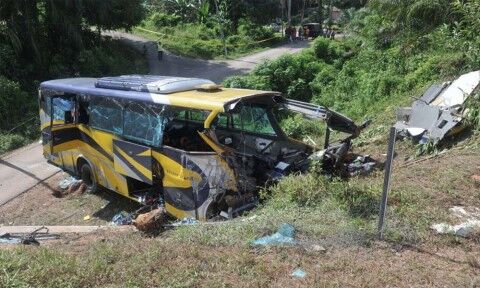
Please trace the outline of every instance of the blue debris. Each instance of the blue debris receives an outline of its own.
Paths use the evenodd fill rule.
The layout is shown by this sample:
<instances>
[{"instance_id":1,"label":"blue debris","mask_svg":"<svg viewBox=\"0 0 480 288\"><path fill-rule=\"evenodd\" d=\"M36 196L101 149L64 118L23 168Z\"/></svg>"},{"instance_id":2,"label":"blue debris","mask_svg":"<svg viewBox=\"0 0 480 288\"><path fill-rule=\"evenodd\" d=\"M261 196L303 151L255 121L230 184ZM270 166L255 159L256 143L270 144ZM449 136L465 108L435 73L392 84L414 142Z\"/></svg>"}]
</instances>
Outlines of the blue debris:
<instances>
[{"instance_id":1,"label":"blue debris","mask_svg":"<svg viewBox=\"0 0 480 288\"><path fill-rule=\"evenodd\" d=\"M132 215L126 212L122 211L114 216L112 219L112 223L115 225L131 225L133 222Z\"/></svg>"},{"instance_id":2,"label":"blue debris","mask_svg":"<svg viewBox=\"0 0 480 288\"><path fill-rule=\"evenodd\" d=\"M257 246L280 245L295 245L296 243L295 239L294 238L295 234L295 230L293 226L285 223L286 224L282 224L277 232L273 234L268 236L262 237L253 241L253 245Z\"/></svg>"},{"instance_id":3,"label":"blue debris","mask_svg":"<svg viewBox=\"0 0 480 288\"><path fill-rule=\"evenodd\" d=\"M300 268L298 268L294 270L291 275L296 278L304 278L306 276L306 272L302 269Z\"/></svg>"},{"instance_id":4,"label":"blue debris","mask_svg":"<svg viewBox=\"0 0 480 288\"><path fill-rule=\"evenodd\" d=\"M173 223L169 226L176 226L191 225L195 225L199 223L198 220L197 220L193 218L185 218L181 220Z\"/></svg>"},{"instance_id":5,"label":"blue debris","mask_svg":"<svg viewBox=\"0 0 480 288\"><path fill-rule=\"evenodd\" d=\"M73 184L75 184L81 181L72 176L70 176L62 180L58 183L58 185L61 189L65 190Z\"/></svg>"}]
</instances>

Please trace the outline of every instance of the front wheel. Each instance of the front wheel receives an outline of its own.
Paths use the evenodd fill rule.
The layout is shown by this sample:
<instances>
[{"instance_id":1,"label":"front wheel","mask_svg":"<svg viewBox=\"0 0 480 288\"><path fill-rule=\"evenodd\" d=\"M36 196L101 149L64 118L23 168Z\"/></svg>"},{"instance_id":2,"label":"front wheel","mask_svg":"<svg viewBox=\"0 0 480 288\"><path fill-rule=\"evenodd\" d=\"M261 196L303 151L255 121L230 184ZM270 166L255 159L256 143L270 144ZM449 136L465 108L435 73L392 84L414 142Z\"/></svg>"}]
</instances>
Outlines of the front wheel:
<instances>
[{"instance_id":1,"label":"front wheel","mask_svg":"<svg viewBox=\"0 0 480 288\"><path fill-rule=\"evenodd\" d=\"M92 193L97 191L98 184L97 183L94 175L92 169L88 163L85 163L81 166L80 171L80 177L83 182Z\"/></svg>"}]
</instances>

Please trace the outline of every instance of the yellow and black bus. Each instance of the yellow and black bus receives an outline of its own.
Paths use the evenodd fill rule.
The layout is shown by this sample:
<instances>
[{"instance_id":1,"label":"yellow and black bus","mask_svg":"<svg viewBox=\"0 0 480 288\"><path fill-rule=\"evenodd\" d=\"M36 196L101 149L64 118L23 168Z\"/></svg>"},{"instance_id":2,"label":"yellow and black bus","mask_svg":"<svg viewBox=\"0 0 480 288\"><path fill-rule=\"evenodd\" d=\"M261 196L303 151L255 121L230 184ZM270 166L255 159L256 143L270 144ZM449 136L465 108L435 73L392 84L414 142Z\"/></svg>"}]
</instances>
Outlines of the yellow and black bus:
<instances>
[{"instance_id":1,"label":"yellow and black bus","mask_svg":"<svg viewBox=\"0 0 480 288\"><path fill-rule=\"evenodd\" d=\"M349 119L339 114L321 107L286 99L276 92L223 88L206 79L137 75L115 77L58 79L41 83L39 91L39 102L44 156L53 164L78 175L93 190L100 186L144 204L163 204L167 213L178 218L192 217L202 220L222 214L229 217L254 205L258 188L291 172L307 170L309 157L314 151L313 147L287 137L280 127L275 113L279 109L287 108L311 117L326 120L330 128L354 135L358 135L358 127Z\"/></svg>"}]
</instances>

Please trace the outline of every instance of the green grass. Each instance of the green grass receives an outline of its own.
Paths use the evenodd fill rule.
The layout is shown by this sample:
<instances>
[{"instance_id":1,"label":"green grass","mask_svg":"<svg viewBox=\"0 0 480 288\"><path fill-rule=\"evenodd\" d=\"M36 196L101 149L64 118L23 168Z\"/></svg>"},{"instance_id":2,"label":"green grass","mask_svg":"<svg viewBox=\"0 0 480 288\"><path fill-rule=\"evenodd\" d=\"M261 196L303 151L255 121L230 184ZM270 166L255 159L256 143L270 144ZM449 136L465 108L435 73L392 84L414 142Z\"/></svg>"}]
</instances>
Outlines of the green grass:
<instances>
[{"instance_id":1,"label":"green grass","mask_svg":"<svg viewBox=\"0 0 480 288\"><path fill-rule=\"evenodd\" d=\"M134 33L142 36L148 39L158 42L159 46L164 49L175 54L194 58L213 59L234 59L246 55L262 51L278 44L283 43L284 40L278 32L263 39L253 39L246 36L236 35L232 35L227 38L225 44L228 53L225 55L224 43L215 30L206 27L202 25L185 24L177 26L156 28L156 26L148 25L134 29Z\"/></svg>"}]
</instances>

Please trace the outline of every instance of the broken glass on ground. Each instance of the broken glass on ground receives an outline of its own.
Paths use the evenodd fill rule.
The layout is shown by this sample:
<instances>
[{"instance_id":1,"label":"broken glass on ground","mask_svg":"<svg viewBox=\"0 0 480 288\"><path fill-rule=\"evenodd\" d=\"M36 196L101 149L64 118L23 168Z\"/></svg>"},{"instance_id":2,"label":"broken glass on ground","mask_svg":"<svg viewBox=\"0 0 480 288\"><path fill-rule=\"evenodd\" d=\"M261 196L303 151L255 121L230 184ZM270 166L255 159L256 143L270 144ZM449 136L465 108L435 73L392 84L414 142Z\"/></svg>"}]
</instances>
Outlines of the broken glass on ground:
<instances>
[{"instance_id":1,"label":"broken glass on ground","mask_svg":"<svg viewBox=\"0 0 480 288\"><path fill-rule=\"evenodd\" d=\"M253 241L253 246L267 246L274 245L272 246L281 245L295 245L296 243L294 238L295 234L295 228L290 224L285 223L281 225L277 232L273 234L268 236L262 237Z\"/></svg>"},{"instance_id":2,"label":"broken glass on ground","mask_svg":"<svg viewBox=\"0 0 480 288\"><path fill-rule=\"evenodd\" d=\"M422 97L413 103L412 107L406 108L400 108L397 112L397 122L395 126L399 132L399 135L412 138L415 142L420 143L432 142L436 144L446 136L453 134L456 127L460 127L466 111L465 102L476 90L480 82L480 71L475 71L463 75L452 82L445 82L441 84L434 84L424 93Z\"/></svg>"}]
</instances>

